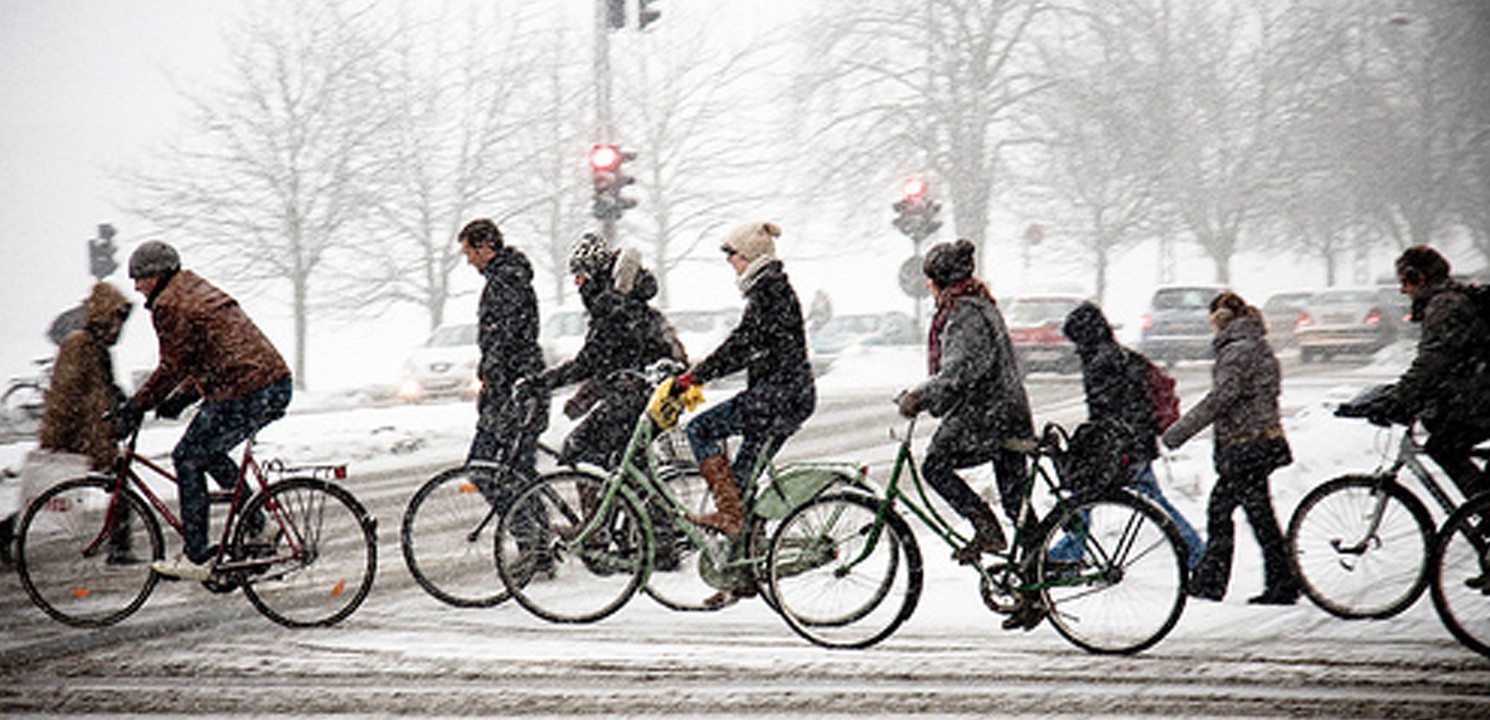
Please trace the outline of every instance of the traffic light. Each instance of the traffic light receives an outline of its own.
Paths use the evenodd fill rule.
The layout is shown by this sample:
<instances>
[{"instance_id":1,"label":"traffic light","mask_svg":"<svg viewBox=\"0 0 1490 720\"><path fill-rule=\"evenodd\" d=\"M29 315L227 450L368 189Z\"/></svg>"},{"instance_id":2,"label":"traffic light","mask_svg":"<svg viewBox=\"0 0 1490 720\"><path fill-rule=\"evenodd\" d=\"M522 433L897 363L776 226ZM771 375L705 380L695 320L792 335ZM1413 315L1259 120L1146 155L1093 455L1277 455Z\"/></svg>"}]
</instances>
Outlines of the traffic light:
<instances>
[{"instance_id":1,"label":"traffic light","mask_svg":"<svg viewBox=\"0 0 1490 720\"><path fill-rule=\"evenodd\" d=\"M115 257L116 247L113 241L116 232L111 224L99 224L98 229L98 237L89 240L90 274L100 281L113 273L119 267Z\"/></svg>"},{"instance_id":2,"label":"traffic light","mask_svg":"<svg viewBox=\"0 0 1490 720\"><path fill-rule=\"evenodd\" d=\"M919 242L936 233L941 226L941 221L937 219L941 207L940 203L928 196L928 185L922 177L912 176L902 183L902 198L891 205L897 216L892 222L893 226L903 234Z\"/></svg>"},{"instance_id":3,"label":"traffic light","mask_svg":"<svg viewBox=\"0 0 1490 720\"><path fill-rule=\"evenodd\" d=\"M625 0L606 0L606 22L608 27L613 30L624 29L626 18L625 7Z\"/></svg>"},{"instance_id":4,"label":"traffic light","mask_svg":"<svg viewBox=\"0 0 1490 720\"><path fill-rule=\"evenodd\" d=\"M637 0L638 4L638 30L645 30L648 25L660 19L661 11L651 7L658 0Z\"/></svg>"},{"instance_id":5,"label":"traffic light","mask_svg":"<svg viewBox=\"0 0 1490 720\"><path fill-rule=\"evenodd\" d=\"M635 158L637 153L621 150L616 145L598 144L591 148L589 158L592 174L594 193L593 216L601 220L618 220L626 210L635 207L637 203L634 199L624 197L620 194L626 186L634 183L635 179L624 172L624 163Z\"/></svg>"}]
</instances>

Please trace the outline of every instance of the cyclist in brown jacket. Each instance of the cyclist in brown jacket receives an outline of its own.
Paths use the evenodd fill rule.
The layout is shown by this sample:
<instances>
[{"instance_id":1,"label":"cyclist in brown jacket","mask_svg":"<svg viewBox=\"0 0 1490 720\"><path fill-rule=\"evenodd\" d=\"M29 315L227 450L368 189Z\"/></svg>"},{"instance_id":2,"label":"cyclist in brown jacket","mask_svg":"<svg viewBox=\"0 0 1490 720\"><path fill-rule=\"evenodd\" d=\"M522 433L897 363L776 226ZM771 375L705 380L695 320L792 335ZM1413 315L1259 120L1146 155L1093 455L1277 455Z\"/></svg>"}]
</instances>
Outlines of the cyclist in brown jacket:
<instances>
[{"instance_id":1,"label":"cyclist in brown jacket","mask_svg":"<svg viewBox=\"0 0 1490 720\"><path fill-rule=\"evenodd\" d=\"M128 270L151 313L159 342L159 365L118 414L116 429L122 435L137 429L145 411L156 408L159 416L174 417L199 397L204 401L172 453L177 479L184 540L183 556L151 564L159 574L202 581L210 577L214 550L207 545L208 503L204 474L210 474L221 487L230 488L237 480L238 467L227 452L264 426L283 415L292 395L291 372L279 353L234 299L191 271L181 269L179 255L169 244L150 240L133 251Z\"/></svg>"}]
</instances>

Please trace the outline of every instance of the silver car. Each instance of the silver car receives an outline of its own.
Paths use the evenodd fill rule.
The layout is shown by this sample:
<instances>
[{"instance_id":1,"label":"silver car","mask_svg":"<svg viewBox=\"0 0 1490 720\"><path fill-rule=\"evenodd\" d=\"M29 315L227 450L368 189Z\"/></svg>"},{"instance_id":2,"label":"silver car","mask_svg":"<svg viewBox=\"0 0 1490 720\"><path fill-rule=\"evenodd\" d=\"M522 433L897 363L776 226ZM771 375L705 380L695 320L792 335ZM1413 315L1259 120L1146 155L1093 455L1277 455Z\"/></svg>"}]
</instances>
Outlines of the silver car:
<instances>
[{"instance_id":1,"label":"silver car","mask_svg":"<svg viewBox=\"0 0 1490 720\"><path fill-rule=\"evenodd\" d=\"M1224 286L1208 285L1163 286L1155 291L1148 312L1142 316L1139 351L1153 361L1171 366L1179 360L1213 358L1212 335L1209 323L1209 304L1215 297L1226 290Z\"/></svg>"},{"instance_id":2,"label":"silver car","mask_svg":"<svg viewBox=\"0 0 1490 720\"><path fill-rule=\"evenodd\" d=\"M1391 344L1406 333L1410 312L1410 300L1395 288L1394 287L1332 288L1315 293L1305 304L1294 331L1294 339L1300 350L1300 361L1308 362L1316 358L1330 358L1336 355L1373 353Z\"/></svg>"}]
</instances>

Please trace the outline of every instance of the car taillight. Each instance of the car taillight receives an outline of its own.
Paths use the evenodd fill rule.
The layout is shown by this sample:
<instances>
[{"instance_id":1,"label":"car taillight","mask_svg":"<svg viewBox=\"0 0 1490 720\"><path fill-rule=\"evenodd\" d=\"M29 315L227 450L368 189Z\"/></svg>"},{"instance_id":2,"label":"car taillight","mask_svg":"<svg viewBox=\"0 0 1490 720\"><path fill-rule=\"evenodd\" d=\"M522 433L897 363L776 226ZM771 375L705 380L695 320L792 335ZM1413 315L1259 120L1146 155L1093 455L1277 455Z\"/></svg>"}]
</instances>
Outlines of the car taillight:
<instances>
[{"instance_id":1,"label":"car taillight","mask_svg":"<svg viewBox=\"0 0 1490 720\"><path fill-rule=\"evenodd\" d=\"M1377 310L1371 310L1363 320L1364 324L1371 325L1378 324L1382 318L1381 313Z\"/></svg>"},{"instance_id":2,"label":"car taillight","mask_svg":"<svg viewBox=\"0 0 1490 720\"><path fill-rule=\"evenodd\" d=\"M1145 313L1140 317L1140 330L1147 331L1153 328L1153 319L1151 314Z\"/></svg>"},{"instance_id":3,"label":"car taillight","mask_svg":"<svg viewBox=\"0 0 1490 720\"><path fill-rule=\"evenodd\" d=\"M1296 321L1296 327L1305 327L1313 324L1312 317L1306 312L1301 312Z\"/></svg>"}]
</instances>

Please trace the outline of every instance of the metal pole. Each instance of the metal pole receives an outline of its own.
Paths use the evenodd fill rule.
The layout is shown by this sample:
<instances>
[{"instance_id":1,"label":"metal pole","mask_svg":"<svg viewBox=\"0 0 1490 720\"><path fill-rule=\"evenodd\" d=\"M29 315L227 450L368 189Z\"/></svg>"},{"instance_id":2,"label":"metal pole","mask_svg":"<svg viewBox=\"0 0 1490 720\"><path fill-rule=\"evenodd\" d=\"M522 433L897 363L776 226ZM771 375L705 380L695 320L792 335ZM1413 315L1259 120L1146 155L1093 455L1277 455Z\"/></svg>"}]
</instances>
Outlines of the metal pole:
<instances>
[{"instance_id":1,"label":"metal pole","mask_svg":"<svg viewBox=\"0 0 1490 720\"><path fill-rule=\"evenodd\" d=\"M614 144L611 110L611 79L609 57L608 0L595 0L595 40L593 68L596 94L596 121L599 143ZM614 218L606 218L601 221L600 234L614 245L616 237L616 224Z\"/></svg>"}]
</instances>

